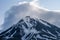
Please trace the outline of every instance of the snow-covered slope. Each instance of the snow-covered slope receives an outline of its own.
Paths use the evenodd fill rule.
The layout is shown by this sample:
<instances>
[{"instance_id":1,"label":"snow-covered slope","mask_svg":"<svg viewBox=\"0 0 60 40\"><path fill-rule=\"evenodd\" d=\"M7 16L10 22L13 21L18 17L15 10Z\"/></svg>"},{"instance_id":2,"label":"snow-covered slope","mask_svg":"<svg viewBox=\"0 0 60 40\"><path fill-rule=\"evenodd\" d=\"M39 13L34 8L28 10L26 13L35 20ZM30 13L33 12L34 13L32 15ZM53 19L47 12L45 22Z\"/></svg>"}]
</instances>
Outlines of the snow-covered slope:
<instances>
[{"instance_id":1,"label":"snow-covered slope","mask_svg":"<svg viewBox=\"0 0 60 40\"><path fill-rule=\"evenodd\" d=\"M18 23L12 26L8 29L5 31L1 33L0 34L0 40L60 40L60 28L56 27L56 26L49 23L41 19L35 18L31 18L30 16L26 16L26 17L21 19Z\"/></svg>"}]
</instances>

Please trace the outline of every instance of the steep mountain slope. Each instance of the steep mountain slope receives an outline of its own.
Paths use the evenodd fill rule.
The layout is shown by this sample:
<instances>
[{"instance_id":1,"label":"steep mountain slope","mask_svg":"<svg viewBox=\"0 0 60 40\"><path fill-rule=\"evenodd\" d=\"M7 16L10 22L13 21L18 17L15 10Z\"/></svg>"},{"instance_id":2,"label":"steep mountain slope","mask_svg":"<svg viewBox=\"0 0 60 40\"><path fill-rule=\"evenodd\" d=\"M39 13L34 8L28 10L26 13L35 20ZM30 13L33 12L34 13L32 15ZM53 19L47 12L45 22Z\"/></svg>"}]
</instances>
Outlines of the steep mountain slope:
<instances>
[{"instance_id":1,"label":"steep mountain slope","mask_svg":"<svg viewBox=\"0 0 60 40\"><path fill-rule=\"evenodd\" d=\"M35 18L30 18L30 16L26 16L26 17L22 19L16 24L12 26L8 29L5 31L1 33L0 34L0 40L60 40L60 28L56 27L56 26L49 23L41 19Z\"/></svg>"}]
</instances>

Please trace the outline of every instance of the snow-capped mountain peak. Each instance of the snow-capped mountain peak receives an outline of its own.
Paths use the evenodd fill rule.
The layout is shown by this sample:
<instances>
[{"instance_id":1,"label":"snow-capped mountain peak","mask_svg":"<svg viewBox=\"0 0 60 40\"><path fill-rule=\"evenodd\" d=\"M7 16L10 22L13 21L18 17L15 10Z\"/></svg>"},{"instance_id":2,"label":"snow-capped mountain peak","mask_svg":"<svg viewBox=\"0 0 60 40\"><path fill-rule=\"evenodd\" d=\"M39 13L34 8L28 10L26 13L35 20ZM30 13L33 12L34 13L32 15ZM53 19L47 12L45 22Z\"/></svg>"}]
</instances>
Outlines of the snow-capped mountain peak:
<instances>
[{"instance_id":1,"label":"snow-capped mountain peak","mask_svg":"<svg viewBox=\"0 0 60 40\"><path fill-rule=\"evenodd\" d=\"M35 18L37 19L33 18L29 17L31 16L27 16L24 18L20 19L20 21L16 24L12 26L8 29L5 31L1 33L0 34L0 39L3 40L60 40L60 34L59 36L60 32L60 28L58 28L58 27L47 22L41 19Z\"/></svg>"}]
</instances>

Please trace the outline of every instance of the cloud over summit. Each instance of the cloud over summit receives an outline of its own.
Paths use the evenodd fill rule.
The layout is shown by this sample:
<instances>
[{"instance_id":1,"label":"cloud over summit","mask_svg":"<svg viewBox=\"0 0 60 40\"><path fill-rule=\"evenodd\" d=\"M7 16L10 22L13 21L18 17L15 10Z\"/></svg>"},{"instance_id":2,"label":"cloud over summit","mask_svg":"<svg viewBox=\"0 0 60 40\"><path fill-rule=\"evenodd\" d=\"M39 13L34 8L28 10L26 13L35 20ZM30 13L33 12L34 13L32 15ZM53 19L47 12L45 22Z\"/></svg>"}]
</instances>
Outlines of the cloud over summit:
<instances>
[{"instance_id":1,"label":"cloud over summit","mask_svg":"<svg viewBox=\"0 0 60 40\"><path fill-rule=\"evenodd\" d=\"M11 10L10 8L5 14L7 15L5 15L4 24L2 25L3 29L7 29L8 28L14 24L15 24L22 18L26 16L37 17L45 20L49 22L58 26L60 26L59 22L60 24L60 20L59 16L60 18L60 13L56 12L50 11L49 10L39 6L40 5L35 4L33 4L37 2L37 0L35 0L31 2L20 2L19 4L12 7L11 6Z\"/></svg>"}]
</instances>

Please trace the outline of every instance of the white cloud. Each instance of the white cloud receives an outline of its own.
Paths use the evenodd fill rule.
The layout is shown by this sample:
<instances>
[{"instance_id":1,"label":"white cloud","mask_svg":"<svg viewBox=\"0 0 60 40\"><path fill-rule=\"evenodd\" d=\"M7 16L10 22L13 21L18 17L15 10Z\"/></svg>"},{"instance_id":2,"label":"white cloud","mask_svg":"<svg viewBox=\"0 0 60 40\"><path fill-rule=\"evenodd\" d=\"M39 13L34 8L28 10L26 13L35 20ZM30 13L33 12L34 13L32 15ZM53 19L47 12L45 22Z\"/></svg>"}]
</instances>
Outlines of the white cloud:
<instances>
[{"instance_id":1,"label":"white cloud","mask_svg":"<svg viewBox=\"0 0 60 40\"><path fill-rule=\"evenodd\" d=\"M13 24L17 23L22 17L25 17L25 16L38 17L45 20L53 24L55 24L55 25L60 26L60 23L59 20L60 20L59 16L60 17L60 12L58 13L58 12L54 12L40 6L39 5L37 2L38 0L33 0L32 2L26 2L25 0L24 2L19 2L18 5L14 6L12 8L6 12L7 15L5 15L6 17L5 17L4 24L1 26L4 27L4 29L6 29L13 25ZM57 21L58 21L58 22ZM58 24L59 23L59 24Z\"/></svg>"},{"instance_id":2,"label":"white cloud","mask_svg":"<svg viewBox=\"0 0 60 40\"><path fill-rule=\"evenodd\" d=\"M52 10L50 11L56 12L60 12L60 10Z\"/></svg>"},{"instance_id":3,"label":"white cloud","mask_svg":"<svg viewBox=\"0 0 60 40\"><path fill-rule=\"evenodd\" d=\"M29 3L25 1L21 2L19 2L18 5L21 5L25 3Z\"/></svg>"}]
</instances>

